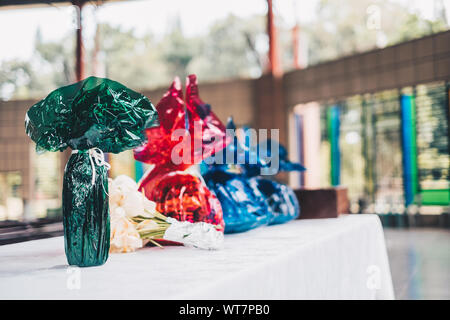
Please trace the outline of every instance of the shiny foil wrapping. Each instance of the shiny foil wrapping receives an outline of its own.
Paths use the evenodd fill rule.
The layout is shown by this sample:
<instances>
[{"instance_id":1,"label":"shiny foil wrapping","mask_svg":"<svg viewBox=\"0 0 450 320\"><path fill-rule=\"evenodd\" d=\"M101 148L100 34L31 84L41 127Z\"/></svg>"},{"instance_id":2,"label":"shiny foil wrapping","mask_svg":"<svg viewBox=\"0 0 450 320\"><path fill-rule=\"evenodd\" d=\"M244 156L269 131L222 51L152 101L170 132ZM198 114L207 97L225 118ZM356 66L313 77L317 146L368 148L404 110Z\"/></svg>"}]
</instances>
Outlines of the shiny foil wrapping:
<instances>
[{"instance_id":1,"label":"shiny foil wrapping","mask_svg":"<svg viewBox=\"0 0 450 320\"><path fill-rule=\"evenodd\" d=\"M63 200L63 216L65 248L66 255L69 265L76 265L81 267L101 265L105 263L108 257L110 241L108 194L108 180L107 171L104 166L95 166L96 171L94 184L92 184L92 169L88 152L80 152L71 155L64 172L62 202Z\"/></svg>"},{"instance_id":2,"label":"shiny foil wrapping","mask_svg":"<svg viewBox=\"0 0 450 320\"><path fill-rule=\"evenodd\" d=\"M300 213L300 207L296 196L291 187L273 180L267 179L260 177L255 177L250 179L250 183L252 187L262 193L266 200L267 204L271 210L272 215L268 225L280 224L296 219Z\"/></svg>"},{"instance_id":3,"label":"shiny foil wrapping","mask_svg":"<svg viewBox=\"0 0 450 320\"><path fill-rule=\"evenodd\" d=\"M101 265L107 261L110 241L107 169L108 164L104 163L103 152L117 153L140 145L146 140L144 129L158 125L157 111L146 97L129 89L117 82L102 78L90 77L82 81L53 91L44 99L32 106L27 113L25 120L26 132L36 144L36 151L62 151L69 147L77 152L72 154L65 168L63 181L63 215L66 256L69 264L86 267Z\"/></svg>"},{"instance_id":4,"label":"shiny foil wrapping","mask_svg":"<svg viewBox=\"0 0 450 320\"><path fill-rule=\"evenodd\" d=\"M181 221L196 222L204 222L212 224L216 226L217 230L224 231L224 223L222 209L220 203L214 194L207 187L202 178L193 173L182 171L169 171L171 172L156 175L151 182L140 186L144 191L146 196L157 203L157 210L167 216Z\"/></svg>"},{"instance_id":5,"label":"shiny foil wrapping","mask_svg":"<svg viewBox=\"0 0 450 320\"><path fill-rule=\"evenodd\" d=\"M255 157L251 149L242 144L235 135L233 139L226 148L215 155L216 159L220 159L222 163L212 163L208 165L204 164L203 176L208 186L217 195L222 207L225 224L225 233L234 233L243 232L269 223L273 216L271 209L268 205L264 196L256 187L252 186L249 179L245 174L241 165L236 165L239 155L245 157L247 164L250 157ZM230 117L225 129L236 130L236 126ZM234 159L234 163L227 163L227 159ZM258 160L258 169L262 162Z\"/></svg>"},{"instance_id":6,"label":"shiny foil wrapping","mask_svg":"<svg viewBox=\"0 0 450 320\"><path fill-rule=\"evenodd\" d=\"M235 135L233 142L215 156L222 158L222 164L203 164L203 176L209 188L215 192L221 203L225 222L225 233L234 233L246 231L264 225L270 225L284 223L297 218L300 213L300 207L293 190L288 186L273 180L272 176L280 171L302 171L306 169L298 163L290 162L287 157L287 150L277 142L269 140L262 144L257 145L256 152L249 144L250 140L245 138L245 143L241 143ZM278 157L279 167L271 176L260 176L262 169L269 166L267 159L262 158L261 154L268 157ZM231 117L227 124L227 129L237 129ZM226 158L236 160L232 163L226 163ZM238 158L245 159L244 163L237 163ZM277 153L272 155L272 145Z\"/></svg>"},{"instance_id":7,"label":"shiny foil wrapping","mask_svg":"<svg viewBox=\"0 0 450 320\"><path fill-rule=\"evenodd\" d=\"M214 191L221 205L225 222L225 233L235 233L242 232L264 225L268 224L272 217L272 213L270 208L267 204L263 195L257 188L252 188L248 180L245 176L235 173L218 170L214 170L204 174L204 178L209 188Z\"/></svg>"},{"instance_id":8,"label":"shiny foil wrapping","mask_svg":"<svg viewBox=\"0 0 450 320\"><path fill-rule=\"evenodd\" d=\"M225 147L227 142L226 137L225 127L211 110L210 106L204 103L200 98L195 75L190 75L187 80L186 87L186 96L184 100L180 81L177 77L156 107L161 125L156 128L146 129L147 140L146 144L133 150L135 159L154 166L146 173L139 183L139 190L143 191L147 198L157 203L157 210L163 214L179 221L204 222L215 225L218 230L224 231L224 223L220 204L213 192L208 189L200 174L190 171L191 167L201 162L204 158ZM182 163L176 163L173 159L174 154L183 159ZM188 148L181 148L181 141Z\"/></svg>"},{"instance_id":9,"label":"shiny foil wrapping","mask_svg":"<svg viewBox=\"0 0 450 320\"><path fill-rule=\"evenodd\" d=\"M273 179L269 179L273 176L259 176L257 172L256 168L263 168L265 164L259 157L256 165L243 165L244 169L245 175L250 178L250 183L254 189L256 189L262 193L266 199L266 202L271 210L272 216L269 222L269 225L279 224L284 223L297 218L300 214L300 206L296 196L292 188ZM279 164L278 171L272 173L275 174L281 171L289 172L294 171L304 171L305 169L301 164L289 161L287 151L284 146L275 141L269 139L263 144L257 145L258 154L263 154L268 156L277 156ZM278 154L272 155L272 147Z\"/></svg>"}]
</instances>

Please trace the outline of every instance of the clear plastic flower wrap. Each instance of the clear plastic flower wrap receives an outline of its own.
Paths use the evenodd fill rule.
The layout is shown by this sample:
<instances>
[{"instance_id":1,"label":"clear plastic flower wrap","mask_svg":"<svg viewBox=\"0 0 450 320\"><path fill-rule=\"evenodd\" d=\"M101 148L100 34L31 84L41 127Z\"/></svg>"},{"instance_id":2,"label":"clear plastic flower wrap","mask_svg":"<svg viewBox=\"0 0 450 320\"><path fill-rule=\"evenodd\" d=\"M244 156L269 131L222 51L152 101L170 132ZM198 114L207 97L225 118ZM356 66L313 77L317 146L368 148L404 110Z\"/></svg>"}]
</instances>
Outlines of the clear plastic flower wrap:
<instances>
[{"instance_id":1,"label":"clear plastic flower wrap","mask_svg":"<svg viewBox=\"0 0 450 320\"><path fill-rule=\"evenodd\" d=\"M204 158L225 147L227 142L225 138L226 134L224 125L219 121L209 107L205 107L200 100L195 76L189 76L186 89L187 95L185 105L180 82L177 77L156 108L159 115L161 127L146 130L148 140L147 144L134 150L135 159L153 165L144 175L139 184L139 190L143 191L148 199L156 202L157 210L168 217L181 221L196 222L204 222L215 226L223 233L224 225L221 206L215 195L208 189L201 176L190 169L194 165L198 163ZM174 155L183 161L174 161Z\"/></svg>"},{"instance_id":2,"label":"clear plastic flower wrap","mask_svg":"<svg viewBox=\"0 0 450 320\"><path fill-rule=\"evenodd\" d=\"M25 124L26 132L35 143L37 151L63 151L69 146L73 151L64 171L63 188L63 218L66 254L69 265L88 266L101 265L107 261L110 244L110 234L107 172L109 165L104 161L103 152L117 153L141 145L145 140L143 129L158 125L157 113L151 102L144 96L127 88L118 82L103 78L89 77L83 81L55 90L44 99L32 106L26 114Z\"/></svg>"}]
</instances>

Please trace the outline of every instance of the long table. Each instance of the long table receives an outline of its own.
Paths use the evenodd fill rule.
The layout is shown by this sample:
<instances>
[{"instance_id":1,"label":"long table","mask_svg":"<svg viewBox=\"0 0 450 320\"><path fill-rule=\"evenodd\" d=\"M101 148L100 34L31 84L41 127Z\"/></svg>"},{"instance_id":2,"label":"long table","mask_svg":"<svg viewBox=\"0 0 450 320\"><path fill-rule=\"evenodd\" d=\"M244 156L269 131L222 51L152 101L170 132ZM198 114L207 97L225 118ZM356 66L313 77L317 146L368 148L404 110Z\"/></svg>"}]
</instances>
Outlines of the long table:
<instances>
[{"instance_id":1,"label":"long table","mask_svg":"<svg viewBox=\"0 0 450 320\"><path fill-rule=\"evenodd\" d=\"M282 225L263 227L245 233L226 235L224 250L208 251L184 247L146 247L133 253L121 254L111 254L106 264L98 267L82 268L68 266L65 258L63 237L59 237L0 246L0 299L394 299L393 288L382 227L377 215L343 215L336 219L298 220Z\"/></svg>"}]
</instances>

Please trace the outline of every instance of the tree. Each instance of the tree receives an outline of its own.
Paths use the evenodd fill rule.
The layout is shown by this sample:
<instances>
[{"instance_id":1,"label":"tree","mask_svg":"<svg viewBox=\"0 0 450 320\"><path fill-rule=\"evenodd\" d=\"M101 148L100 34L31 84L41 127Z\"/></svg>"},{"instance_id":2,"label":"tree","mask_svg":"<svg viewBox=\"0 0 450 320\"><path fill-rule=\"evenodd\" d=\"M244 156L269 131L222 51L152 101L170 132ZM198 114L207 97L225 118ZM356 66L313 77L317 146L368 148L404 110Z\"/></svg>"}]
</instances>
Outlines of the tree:
<instances>
[{"instance_id":1,"label":"tree","mask_svg":"<svg viewBox=\"0 0 450 320\"><path fill-rule=\"evenodd\" d=\"M74 37L71 35L64 37L62 40L53 42L43 42L42 39L40 30L38 29L36 34L35 47L36 53L39 60L38 62L41 68L48 67L52 70L48 73L51 73L55 87L67 85L74 81L75 77L74 72L73 73L75 62L74 64L73 54L75 46L74 41Z\"/></svg>"},{"instance_id":2,"label":"tree","mask_svg":"<svg viewBox=\"0 0 450 320\"><path fill-rule=\"evenodd\" d=\"M167 67L161 62L162 58L156 42L150 33L141 38L135 36L133 30L123 30L119 27L114 27L103 23L100 27L100 49L104 57L103 61L106 72L105 76L125 84L129 87L136 89L136 90L168 83L169 79L167 75Z\"/></svg>"},{"instance_id":3,"label":"tree","mask_svg":"<svg viewBox=\"0 0 450 320\"><path fill-rule=\"evenodd\" d=\"M29 62L17 60L3 61L0 68L0 97L7 98L20 98L23 94L23 96L27 96L31 94L31 91L33 91L39 83L34 76L35 75ZM24 87L28 88L25 93Z\"/></svg>"},{"instance_id":4,"label":"tree","mask_svg":"<svg viewBox=\"0 0 450 320\"><path fill-rule=\"evenodd\" d=\"M406 41L424 36L446 30L447 28L446 24L444 20L439 20L433 21L425 19L421 19L417 13L413 13L407 15L404 19L403 23L399 29L391 38L391 42L392 44Z\"/></svg>"},{"instance_id":5,"label":"tree","mask_svg":"<svg viewBox=\"0 0 450 320\"><path fill-rule=\"evenodd\" d=\"M417 13L412 13L403 5L389 1L357 0L347 0L344 4L338 1L322 0L318 5L316 18L313 23L300 27L307 34L309 53L309 62L313 64L343 56L376 48L381 45L390 45L447 29L446 22L441 20L431 21L424 19ZM378 18L379 25L369 25L371 14ZM380 43L380 38L384 38L384 43Z\"/></svg>"},{"instance_id":6,"label":"tree","mask_svg":"<svg viewBox=\"0 0 450 320\"><path fill-rule=\"evenodd\" d=\"M197 73L202 79L214 80L226 78L259 76L262 71L262 58L264 51L258 48L261 37L265 37L265 28L263 16L255 16L248 19L243 19L229 14L228 17L215 23L204 38L200 40L200 47L199 54L195 56L188 68L189 71Z\"/></svg>"},{"instance_id":7,"label":"tree","mask_svg":"<svg viewBox=\"0 0 450 320\"><path fill-rule=\"evenodd\" d=\"M200 54L199 43L197 39L193 37L189 38L185 37L182 31L181 21L179 17L177 17L174 22L171 30L165 37L161 43L160 46L162 53L163 62L166 63L169 73L172 77L176 75L181 77L183 80L188 74L188 67L190 63L197 54Z\"/></svg>"},{"instance_id":8,"label":"tree","mask_svg":"<svg viewBox=\"0 0 450 320\"><path fill-rule=\"evenodd\" d=\"M71 59L73 50L73 38L65 37L60 41L54 42L43 42L39 28L36 33L35 42L35 53L29 61L22 61L15 59L9 61L5 61L1 64L0 79L0 98L28 98L41 97L56 88L73 82L73 59Z\"/></svg>"},{"instance_id":9,"label":"tree","mask_svg":"<svg viewBox=\"0 0 450 320\"><path fill-rule=\"evenodd\" d=\"M91 58L96 56L104 72L99 74L123 83L136 90L165 86L177 75L183 78L189 73L197 73L202 81L241 77L257 77L262 74L267 63L268 38L266 34L266 20L264 15L244 18L231 15L215 22L204 35L192 36L185 36L179 19L175 19L169 29L161 40L149 33L138 38L133 31L106 24L98 25L98 54L94 55L95 48L87 47L86 58L87 76L94 73L94 64ZM445 18L445 7L441 5L435 21L424 20L418 13L411 13L401 4L385 0L350 0L342 1L320 0L315 20L307 25L301 25L300 29L308 40L309 63L314 64L342 56L375 48L381 44L392 44L444 30L448 28ZM17 98L42 97L52 90L75 81L74 72L74 59L75 37L71 33L59 41L44 42L38 29L35 42L36 54L28 61L11 60L2 62L0 73L0 98ZM292 67L292 51L291 28L278 16L277 21L281 62L285 71ZM369 8L379 10L379 27L369 28L368 24Z\"/></svg>"}]
</instances>

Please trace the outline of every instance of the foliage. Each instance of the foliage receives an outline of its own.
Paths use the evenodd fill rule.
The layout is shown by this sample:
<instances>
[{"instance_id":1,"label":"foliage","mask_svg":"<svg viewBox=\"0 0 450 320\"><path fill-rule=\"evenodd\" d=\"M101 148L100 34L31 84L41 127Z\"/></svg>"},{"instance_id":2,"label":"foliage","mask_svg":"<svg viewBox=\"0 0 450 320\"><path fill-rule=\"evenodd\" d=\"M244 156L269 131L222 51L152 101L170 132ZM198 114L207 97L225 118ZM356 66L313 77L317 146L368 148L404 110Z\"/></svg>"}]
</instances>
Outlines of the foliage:
<instances>
[{"instance_id":1,"label":"foliage","mask_svg":"<svg viewBox=\"0 0 450 320\"><path fill-rule=\"evenodd\" d=\"M257 43L264 35L265 30L264 17L256 16L246 19L239 18L231 15L226 18L215 23L210 29L207 35L199 40L200 47L199 54L197 54L188 68L190 73L197 73L201 79L214 80L226 78L240 77L259 76L262 71L262 65L261 60L264 53L256 48Z\"/></svg>"},{"instance_id":2,"label":"foliage","mask_svg":"<svg viewBox=\"0 0 450 320\"><path fill-rule=\"evenodd\" d=\"M87 48L86 57L86 76L94 74L111 78L123 83L136 90L160 87L171 81L176 74L182 78L191 73L196 73L204 81L240 77L257 77L262 74L267 63L266 55L268 48L265 22L265 16L253 16L245 18L229 15L211 25L206 32L195 36L185 36L179 19L175 19L169 26L168 31L163 37L157 37L149 33L138 37L133 30L125 30L121 27L104 24L98 26L97 40L99 50L96 55L93 48ZM308 46L308 63L313 64L382 46L389 45L448 29L443 6L440 15L435 21L424 20L419 13L410 12L405 4L384 0L347 0L343 3L339 1L320 0L315 19L309 24L299 26L303 36L300 45ZM43 42L38 29L35 42L35 54L30 61L11 60L0 63L0 98L18 98L41 97L56 88L74 82L74 54L75 34L70 34L60 41ZM283 68L287 70L291 68L293 59L292 49L291 26L286 24L281 17L277 16L279 50ZM380 9L379 26L374 28L368 28L368 8L374 5ZM98 61L97 68L94 68L94 60ZM95 73L94 69L100 69L100 73Z\"/></svg>"},{"instance_id":3,"label":"foliage","mask_svg":"<svg viewBox=\"0 0 450 320\"><path fill-rule=\"evenodd\" d=\"M411 12L403 5L392 1L354 0L347 0L345 6L339 1L321 0L317 9L317 17L315 22L301 27L304 31L308 39L309 63L314 64L339 57L376 48L394 44L445 30L449 27L442 17L434 22L422 18L419 13ZM375 23L370 25L370 18L375 18Z\"/></svg>"}]
</instances>

